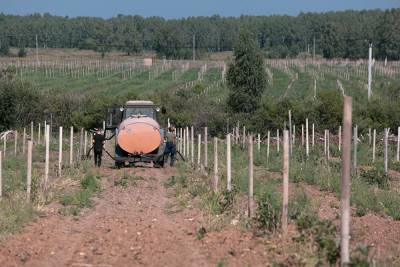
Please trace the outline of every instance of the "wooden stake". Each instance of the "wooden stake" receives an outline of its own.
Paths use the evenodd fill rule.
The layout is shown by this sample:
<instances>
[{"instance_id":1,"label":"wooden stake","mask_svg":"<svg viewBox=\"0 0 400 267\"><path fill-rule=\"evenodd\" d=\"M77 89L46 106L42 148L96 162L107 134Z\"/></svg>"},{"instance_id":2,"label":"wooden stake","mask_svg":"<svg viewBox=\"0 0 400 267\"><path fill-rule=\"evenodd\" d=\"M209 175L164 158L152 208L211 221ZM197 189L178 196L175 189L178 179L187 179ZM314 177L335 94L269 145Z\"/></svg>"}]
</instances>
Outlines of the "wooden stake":
<instances>
[{"instance_id":1,"label":"wooden stake","mask_svg":"<svg viewBox=\"0 0 400 267\"><path fill-rule=\"evenodd\" d=\"M325 128L324 133L324 155L326 159L327 156L327 131Z\"/></svg>"},{"instance_id":2,"label":"wooden stake","mask_svg":"<svg viewBox=\"0 0 400 267\"><path fill-rule=\"evenodd\" d=\"M32 120L31 125L31 134L30 139L33 143L34 141L34 125Z\"/></svg>"},{"instance_id":3,"label":"wooden stake","mask_svg":"<svg viewBox=\"0 0 400 267\"><path fill-rule=\"evenodd\" d=\"M18 131L15 131L14 134L14 153L15 157L17 155L17 151L18 137Z\"/></svg>"},{"instance_id":4,"label":"wooden stake","mask_svg":"<svg viewBox=\"0 0 400 267\"><path fill-rule=\"evenodd\" d=\"M84 130L85 129L81 128L80 135L80 140L79 149L80 153L78 157L79 157L79 161L82 157L82 155L84 148Z\"/></svg>"},{"instance_id":5,"label":"wooden stake","mask_svg":"<svg viewBox=\"0 0 400 267\"><path fill-rule=\"evenodd\" d=\"M201 134L198 134L198 143L197 158L197 163L199 170L201 167Z\"/></svg>"},{"instance_id":6,"label":"wooden stake","mask_svg":"<svg viewBox=\"0 0 400 267\"><path fill-rule=\"evenodd\" d=\"M357 170L357 147L358 139L358 135L357 131L358 129L357 124L354 128L354 137L353 142L354 146L353 155L353 171L356 172Z\"/></svg>"},{"instance_id":7,"label":"wooden stake","mask_svg":"<svg viewBox=\"0 0 400 267\"><path fill-rule=\"evenodd\" d=\"M384 169L386 176L388 173L388 138L389 130L390 129L386 128L384 130Z\"/></svg>"},{"instance_id":8,"label":"wooden stake","mask_svg":"<svg viewBox=\"0 0 400 267\"><path fill-rule=\"evenodd\" d=\"M3 170L2 165L3 165L2 162L2 154L0 150L0 200L2 197L2 190L3 192L2 187L3 187L2 184L2 168Z\"/></svg>"},{"instance_id":9,"label":"wooden stake","mask_svg":"<svg viewBox=\"0 0 400 267\"><path fill-rule=\"evenodd\" d=\"M22 153L25 154L25 150L26 136L26 128L24 128L23 131L23 142L22 149Z\"/></svg>"},{"instance_id":10,"label":"wooden stake","mask_svg":"<svg viewBox=\"0 0 400 267\"><path fill-rule=\"evenodd\" d=\"M84 145L83 154L86 159L87 149L87 131L84 131Z\"/></svg>"},{"instance_id":11,"label":"wooden stake","mask_svg":"<svg viewBox=\"0 0 400 267\"><path fill-rule=\"evenodd\" d=\"M228 133L226 137L226 141L227 151L226 155L227 165L227 189L229 192L232 191L231 171L231 135Z\"/></svg>"},{"instance_id":12,"label":"wooden stake","mask_svg":"<svg viewBox=\"0 0 400 267\"><path fill-rule=\"evenodd\" d=\"M330 132L331 131L327 130L327 158L329 162L330 159Z\"/></svg>"},{"instance_id":13,"label":"wooden stake","mask_svg":"<svg viewBox=\"0 0 400 267\"><path fill-rule=\"evenodd\" d=\"M190 137L191 143L191 161L193 165L195 163L194 158L194 126L191 126L191 139Z\"/></svg>"},{"instance_id":14,"label":"wooden stake","mask_svg":"<svg viewBox=\"0 0 400 267\"><path fill-rule=\"evenodd\" d=\"M207 171L208 165L208 139L207 141L208 135L207 130L208 130L206 126L204 129L204 167Z\"/></svg>"},{"instance_id":15,"label":"wooden stake","mask_svg":"<svg viewBox=\"0 0 400 267\"><path fill-rule=\"evenodd\" d=\"M37 143L40 144L41 142L41 125L39 122L38 127L38 136Z\"/></svg>"},{"instance_id":16,"label":"wooden stake","mask_svg":"<svg viewBox=\"0 0 400 267\"><path fill-rule=\"evenodd\" d=\"M291 110L288 111L289 119L289 137L290 153L292 154L293 149L292 144L293 143L292 140L292 121Z\"/></svg>"},{"instance_id":17,"label":"wooden stake","mask_svg":"<svg viewBox=\"0 0 400 267\"><path fill-rule=\"evenodd\" d=\"M190 156L190 136L189 127L186 127L186 137L187 145L186 147L187 149L186 153L188 160Z\"/></svg>"},{"instance_id":18,"label":"wooden stake","mask_svg":"<svg viewBox=\"0 0 400 267\"><path fill-rule=\"evenodd\" d=\"M7 142L7 134L4 134L3 139L3 150L4 160L6 156Z\"/></svg>"},{"instance_id":19,"label":"wooden stake","mask_svg":"<svg viewBox=\"0 0 400 267\"><path fill-rule=\"evenodd\" d=\"M73 134L74 136L73 131L73 126L71 126L70 131L70 157L69 162L71 168L73 165Z\"/></svg>"},{"instance_id":20,"label":"wooden stake","mask_svg":"<svg viewBox=\"0 0 400 267\"><path fill-rule=\"evenodd\" d=\"M254 208L253 189L253 138L251 134L249 134L248 139L248 161L249 159L248 166L248 215L250 218L254 216Z\"/></svg>"},{"instance_id":21,"label":"wooden stake","mask_svg":"<svg viewBox=\"0 0 400 267\"><path fill-rule=\"evenodd\" d=\"M283 134L283 200L282 205L283 203L282 210L282 231L284 235L287 233L288 217L288 211L289 179L289 140L288 131L284 129Z\"/></svg>"},{"instance_id":22,"label":"wooden stake","mask_svg":"<svg viewBox=\"0 0 400 267\"><path fill-rule=\"evenodd\" d=\"M309 135L308 118L306 118L306 155L308 158L309 154Z\"/></svg>"},{"instance_id":23,"label":"wooden stake","mask_svg":"<svg viewBox=\"0 0 400 267\"><path fill-rule=\"evenodd\" d=\"M183 154L186 158L186 130L184 127L183 132Z\"/></svg>"},{"instance_id":24,"label":"wooden stake","mask_svg":"<svg viewBox=\"0 0 400 267\"><path fill-rule=\"evenodd\" d=\"M45 171L44 188L44 192L47 193L48 188L49 170L49 148L50 130L50 126L48 125L46 125L45 132Z\"/></svg>"},{"instance_id":25,"label":"wooden stake","mask_svg":"<svg viewBox=\"0 0 400 267\"><path fill-rule=\"evenodd\" d=\"M258 134L257 137L257 146L259 152L260 150L260 145L261 141L260 138L260 134Z\"/></svg>"},{"instance_id":26,"label":"wooden stake","mask_svg":"<svg viewBox=\"0 0 400 267\"><path fill-rule=\"evenodd\" d=\"M280 140L279 129L277 129L277 138L276 136L277 144L277 151L279 154L280 148Z\"/></svg>"},{"instance_id":27,"label":"wooden stake","mask_svg":"<svg viewBox=\"0 0 400 267\"><path fill-rule=\"evenodd\" d=\"M59 147L58 164L58 174L60 178L62 174L62 159L63 151L62 147L63 143L62 141L63 133L63 128L61 125L59 128Z\"/></svg>"},{"instance_id":28,"label":"wooden stake","mask_svg":"<svg viewBox=\"0 0 400 267\"><path fill-rule=\"evenodd\" d=\"M269 162L270 146L270 131L268 131L267 136L267 167L268 169Z\"/></svg>"},{"instance_id":29,"label":"wooden stake","mask_svg":"<svg viewBox=\"0 0 400 267\"><path fill-rule=\"evenodd\" d=\"M343 126L339 126L338 138L339 138L338 144L338 148L339 152L341 151L342 137L342 129L341 127Z\"/></svg>"},{"instance_id":30,"label":"wooden stake","mask_svg":"<svg viewBox=\"0 0 400 267\"><path fill-rule=\"evenodd\" d=\"M183 129L181 128L179 128L179 151L183 153L184 153L183 148Z\"/></svg>"},{"instance_id":31,"label":"wooden stake","mask_svg":"<svg viewBox=\"0 0 400 267\"><path fill-rule=\"evenodd\" d=\"M214 143L213 141L214 151L214 162L213 166L214 172L214 181L213 183L214 191L217 191L218 189L219 178L218 175L218 138L216 137L214 137Z\"/></svg>"},{"instance_id":32,"label":"wooden stake","mask_svg":"<svg viewBox=\"0 0 400 267\"><path fill-rule=\"evenodd\" d=\"M352 116L352 98L345 95L344 100L343 129L343 140L342 163L341 192L341 265L344 266L349 263L350 258L349 251L350 227L350 168L351 146L351 138Z\"/></svg>"},{"instance_id":33,"label":"wooden stake","mask_svg":"<svg viewBox=\"0 0 400 267\"><path fill-rule=\"evenodd\" d=\"M376 142L376 129L374 129L373 132L373 144L372 157L372 161L373 163L375 162L375 158Z\"/></svg>"},{"instance_id":34,"label":"wooden stake","mask_svg":"<svg viewBox=\"0 0 400 267\"><path fill-rule=\"evenodd\" d=\"M399 161L400 159L400 127L398 127L398 131L397 142L397 148L396 157L396 161Z\"/></svg>"}]
</instances>

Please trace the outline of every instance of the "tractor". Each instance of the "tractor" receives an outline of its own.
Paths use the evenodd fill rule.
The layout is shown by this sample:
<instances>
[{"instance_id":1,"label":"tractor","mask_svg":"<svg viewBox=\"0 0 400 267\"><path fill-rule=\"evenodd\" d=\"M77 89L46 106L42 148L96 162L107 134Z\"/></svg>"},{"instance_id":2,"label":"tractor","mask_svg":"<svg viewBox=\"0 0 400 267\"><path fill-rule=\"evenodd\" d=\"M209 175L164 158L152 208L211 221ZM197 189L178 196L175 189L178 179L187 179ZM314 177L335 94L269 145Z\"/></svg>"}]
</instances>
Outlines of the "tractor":
<instances>
[{"instance_id":1,"label":"tractor","mask_svg":"<svg viewBox=\"0 0 400 267\"><path fill-rule=\"evenodd\" d=\"M164 136L165 132L157 121L156 116L160 109L155 107L152 101L136 101L127 101L123 107L119 108L113 108L108 110L108 114L106 132L111 131L110 139L115 136L115 155L111 156L115 162L115 166L119 168L125 166L134 166L138 162L153 163L154 167L164 167L164 149L165 151Z\"/></svg>"}]
</instances>

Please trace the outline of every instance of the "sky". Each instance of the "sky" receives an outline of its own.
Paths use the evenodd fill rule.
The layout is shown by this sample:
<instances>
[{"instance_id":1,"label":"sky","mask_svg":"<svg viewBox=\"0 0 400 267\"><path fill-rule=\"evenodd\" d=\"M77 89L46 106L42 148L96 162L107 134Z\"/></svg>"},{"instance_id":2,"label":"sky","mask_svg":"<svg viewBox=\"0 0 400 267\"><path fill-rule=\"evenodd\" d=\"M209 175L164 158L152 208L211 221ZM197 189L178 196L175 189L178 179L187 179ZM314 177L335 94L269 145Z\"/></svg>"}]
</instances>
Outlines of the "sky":
<instances>
[{"instance_id":1,"label":"sky","mask_svg":"<svg viewBox=\"0 0 400 267\"><path fill-rule=\"evenodd\" d=\"M145 17L154 16L160 16L166 18L179 18L193 16L209 16L217 14L223 16L258 15L270 15L277 14L296 15L302 12L315 12L336 11L352 9L354 10L400 8L400 0L0 0L0 12L8 14L12 14L25 15L35 13L49 13L55 15L74 17L79 16L92 16L108 18L121 14L126 15L140 15Z\"/></svg>"}]
</instances>

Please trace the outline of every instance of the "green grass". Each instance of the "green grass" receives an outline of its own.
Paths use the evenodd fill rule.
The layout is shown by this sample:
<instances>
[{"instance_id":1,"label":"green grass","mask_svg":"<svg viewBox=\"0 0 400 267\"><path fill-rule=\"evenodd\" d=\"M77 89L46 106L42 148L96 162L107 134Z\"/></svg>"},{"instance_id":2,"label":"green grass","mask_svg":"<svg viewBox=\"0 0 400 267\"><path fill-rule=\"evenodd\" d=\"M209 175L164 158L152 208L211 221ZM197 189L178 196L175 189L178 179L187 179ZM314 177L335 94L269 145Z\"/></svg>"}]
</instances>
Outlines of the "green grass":
<instances>
[{"instance_id":1,"label":"green grass","mask_svg":"<svg viewBox=\"0 0 400 267\"><path fill-rule=\"evenodd\" d=\"M158 90L164 90L178 85L178 84L193 80L197 78L197 69L193 68L183 73L176 82L171 79L171 71L166 71L154 79L149 80L149 76L148 71L141 72L130 79L123 80L120 73L114 73L111 75L103 78L99 78L94 75L88 75L83 77L75 78L67 76L46 77L40 72L35 72L27 74L24 79L32 83L36 87L42 90L53 90L65 92L90 93L103 93L107 95L121 95L127 92L135 93L145 97Z\"/></svg>"},{"instance_id":2,"label":"green grass","mask_svg":"<svg viewBox=\"0 0 400 267\"><path fill-rule=\"evenodd\" d=\"M133 186L137 186L139 181L145 180L144 179L144 178L131 173L125 172L123 172L122 177L114 181L114 185L117 186L128 187L129 185Z\"/></svg>"},{"instance_id":3,"label":"green grass","mask_svg":"<svg viewBox=\"0 0 400 267\"><path fill-rule=\"evenodd\" d=\"M352 175L351 192L352 205L356 205L359 215L364 214L369 211L390 216L395 220L400 220L400 210L395 206L400 207L400 197L397 193L399 189L389 187L390 181L383 171L383 148L381 144L377 145L376 162L372 164L372 150L368 143L368 137L358 144L358 172ZM323 191L332 192L339 197L340 191L341 168L340 153L335 143L330 145L331 157L338 157L334 160L326 161L324 156L323 143L317 143L313 149L310 145L310 155L306 159L305 150L300 144L300 140L296 140L290 160L290 181L295 183L302 182L317 186ZM258 145L254 144L254 166L255 171L254 186L255 197L261 196L273 186L281 184L281 179L274 179L270 178L281 174L282 168L282 147L278 154L275 143L270 145L270 154L268 163L267 158L266 145L262 143L260 151L256 150ZM238 145L232 145L232 180L234 189L239 193L244 194L248 191L248 162L247 149L243 149ZM221 191L226 187L225 145L219 141L219 162L220 184ZM218 200L220 196L205 194L206 206L211 213L218 213ZM391 145L389 152L389 169L397 169L399 164L395 162L395 146ZM196 186L188 185L195 196L199 190L202 196L208 187L208 180L203 183L203 187L196 182ZM213 144L209 143L208 148L209 172L212 173Z\"/></svg>"},{"instance_id":4,"label":"green grass","mask_svg":"<svg viewBox=\"0 0 400 267\"><path fill-rule=\"evenodd\" d=\"M24 224L30 220L35 216L36 212L32 204L28 203L23 197L15 195L11 198L7 197L3 197L0 203L0 235L2 236L6 234L10 234L15 232L19 230Z\"/></svg>"},{"instance_id":5,"label":"green grass","mask_svg":"<svg viewBox=\"0 0 400 267\"><path fill-rule=\"evenodd\" d=\"M66 215L70 214L76 216L78 215L81 209L92 206L91 198L94 194L100 190L100 184L99 182L100 176L89 173L84 175L80 182L80 188L76 191L71 193L65 194L60 198L60 202L64 207L60 209L59 213Z\"/></svg>"}]
</instances>

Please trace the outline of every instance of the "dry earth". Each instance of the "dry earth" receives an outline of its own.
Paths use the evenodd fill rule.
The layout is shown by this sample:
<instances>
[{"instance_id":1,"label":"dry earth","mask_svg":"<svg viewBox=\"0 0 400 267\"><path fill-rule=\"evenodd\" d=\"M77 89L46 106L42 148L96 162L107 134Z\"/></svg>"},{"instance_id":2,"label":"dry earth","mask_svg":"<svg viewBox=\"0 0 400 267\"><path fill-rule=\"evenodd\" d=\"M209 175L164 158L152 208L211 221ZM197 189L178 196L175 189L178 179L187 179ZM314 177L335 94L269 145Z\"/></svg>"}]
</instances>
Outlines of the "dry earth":
<instances>
[{"instance_id":1,"label":"dry earth","mask_svg":"<svg viewBox=\"0 0 400 267\"><path fill-rule=\"evenodd\" d=\"M265 256L265 250L259 239L255 238L251 233L242 231L237 227L228 227L221 232L208 233L201 241L196 238L197 230L201 228L204 221L200 211L194 208L184 210L180 212L170 212L168 208L174 199L167 195L167 191L163 185L167 178L176 173L175 169L168 168L162 169L145 168L127 169L123 170L144 178L135 186L122 187L114 185L114 181L121 172L102 167L101 171L106 178L103 178L102 193L94 199L95 204L93 208L84 210L79 217L64 216L57 213L57 205L53 204L49 211L34 222L27 224L21 232L9 237L0 247L0 266L188 266L216 266L220 262L229 263L228 266L244 266L248 264L252 266L265 266L267 260Z\"/></svg>"},{"instance_id":2,"label":"dry earth","mask_svg":"<svg viewBox=\"0 0 400 267\"><path fill-rule=\"evenodd\" d=\"M201 241L196 236L199 229L208 224L208 218L198 209L194 205L182 210L176 205L177 200L163 184L170 177L177 174L177 170L173 168L158 169L143 167L133 169L115 170L105 166L99 170L102 175L102 191L94 200L94 207L83 210L78 217L60 215L58 212L59 204L55 203L51 204L45 213L36 220L26 225L21 232L10 236L0 245L0 266L156 266L217 266L222 263L226 266L270 266L274 262L285 262L289 266L302 262L294 259L291 265L291 258L297 258L295 252L299 250L298 245L289 238L296 234L292 224L288 238L284 239L279 236L258 237L250 231L245 231L239 226L228 225L217 231L209 231ZM373 256L385 259L392 267L399 263L400 222L372 214L361 217L352 216L352 242L354 247L358 242L371 245ZM291 184L291 187L302 186L313 201L321 218L333 220L338 226L339 201L334 194L319 191L315 186L303 184ZM142 177L135 186L122 187L114 185L114 181L120 179L123 172ZM273 179L278 179L278 175L269 175Z\"/></svg>"}]
</instances>

